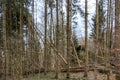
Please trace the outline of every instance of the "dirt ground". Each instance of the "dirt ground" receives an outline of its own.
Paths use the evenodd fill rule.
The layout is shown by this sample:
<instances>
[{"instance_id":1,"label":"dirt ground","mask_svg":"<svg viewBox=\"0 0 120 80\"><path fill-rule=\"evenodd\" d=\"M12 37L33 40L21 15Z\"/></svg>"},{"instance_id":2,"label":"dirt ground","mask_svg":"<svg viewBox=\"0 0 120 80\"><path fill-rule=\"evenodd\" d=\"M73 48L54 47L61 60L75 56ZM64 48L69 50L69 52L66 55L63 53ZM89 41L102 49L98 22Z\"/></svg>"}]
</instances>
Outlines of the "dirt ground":
<instances>
[{"instance_id":1,"label":"dirt ground","mask_svg":"<svg viewBox=\"0 0 120 80\"><path fill-rule=\"evenodd\" d=\"M46 76L42 73L33 75L29 75L26 77L21 80L57 80L53 77L55 77L55 73L53 72L49 72ZM85 74L82 72L70 73L70 78L72 78L68 80L94 80L94 72L93 71L89 71L88 75L88 79L84 79L83 75ZM98 73L97 71L97 80L107 80L107 75L106 74ZM59 73L59 80L66 80L66 73ZM111 74L110 76L110 80L115 80L115 74ZM4 80L5 79L0 79L0 80ZM13 79L9 79L9 80L13 80ZM18 80L16 79L14 79L14 80Z\"/></svg>"},{"instance_id":2,"label":"dirt ground","mask_svg":"<svg viewBox=\"0 0 120 80\"><path fill-rule=\"evenodd\" d=\"M83 80L84 79L83 75L84 77L84 73L82 72L79 72L75 73L70 73L70 77L73 78L69 80ZM106 74L98 73L97 71L97 80L107 80L107 75ZM88 75L88 79L86 80L94 80L94 72L93 71L89 71ZM60 80L65 80L66 76L66 73L60 73L59 76ZM111 74L110 76L110 80L115 80L115 74ZM46 76L49 77L54 78L55 73L54 75L54 73L50 73ZM52 80L54 79L49 79Z\"/></svg>"},{"instance_id":3,"label":"dirt ground","mask_svg":"<svg viewBox=\"0 0 120 80\"><path fill-rule=\"evenodd\" d=\"M107 75L105 74L97 73L97 79L100 80L107 80ZM78 77L82 78L84 74L83 72L78 72L80 73L71 73L71 77L74 77L72 78L77 77ZM91 70L88 74L88 76L90 80L94 80L94 72L92 71ZM115 80L115 74L111 74L110 76L110 80Z\"/></svg>"}]
</instances>

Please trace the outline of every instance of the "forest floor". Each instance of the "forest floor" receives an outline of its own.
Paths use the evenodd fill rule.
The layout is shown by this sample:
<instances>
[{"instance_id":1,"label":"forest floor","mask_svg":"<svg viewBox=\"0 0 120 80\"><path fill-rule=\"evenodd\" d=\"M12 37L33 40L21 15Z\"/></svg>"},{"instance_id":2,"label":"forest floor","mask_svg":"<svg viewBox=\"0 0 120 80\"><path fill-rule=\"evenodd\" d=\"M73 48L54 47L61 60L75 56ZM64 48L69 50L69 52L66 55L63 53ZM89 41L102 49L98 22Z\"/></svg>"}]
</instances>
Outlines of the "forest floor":
<instances>
[{"instance_id":1,"label":"forest floor","mask_svg":"<svg viewBox=\"0 0 120 80\"><path fill-rule=\"evenodd\" d=\"M57 80L53 77L56 75L52 72L50 73L48 73L45 77L43 73L35 75L36 76L28 76L28 78L24 78L23 80ZM71 73L70 74L71 79L68 80L95 80L94 79L94 72L93 71L89 71L88 76L88 78L86 79L83 77L84 72L83 74L83 72ZM98 73L97 72L97 77L98 79L96 80L107 80L107 75L106 74ZM60 73L59 75L60 79L58 80L66 80L65 77L66 77L66 73ZM115 74L111 74L110 76L110 80L115 80Z\"/></svg>"}]
</instances>

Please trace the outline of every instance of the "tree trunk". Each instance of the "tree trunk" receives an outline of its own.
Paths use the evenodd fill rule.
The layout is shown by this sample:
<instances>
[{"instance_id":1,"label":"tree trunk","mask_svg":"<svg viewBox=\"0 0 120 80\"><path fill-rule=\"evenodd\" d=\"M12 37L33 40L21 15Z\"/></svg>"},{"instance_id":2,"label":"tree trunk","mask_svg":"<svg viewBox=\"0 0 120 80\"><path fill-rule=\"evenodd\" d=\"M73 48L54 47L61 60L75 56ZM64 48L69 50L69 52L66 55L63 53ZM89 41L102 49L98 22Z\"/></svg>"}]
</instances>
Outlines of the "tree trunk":
<instances>
[{"instance_id":1,"label":"tree trunk","mask_svg":"<svg viewBox=\"0 0 120 80\"><path fill-rule=\"evenodd\" d=\"M108 68L109 72L107 74L107 80L110 80L110 63L109 65L110 61L109 62L110 59L110 25L111 27L110 22L110 18L111 14L110 16L111 12L110 9L111 11L110 7L111 9L110 4L110 0L108 0L107 11L107 25L106 38L106 50L107 48L106 57L106 68Z\"/></svg>"},{"instance_id":2,"label":"tree trunk","mask_svg":"<svg viewBox=\"0 0 120 80\"><path fill-rule=\"evenodd\" d=\"M22 77L22 66L23 68L22 64L23 52L23 4L21 0L20 2L20 35L19 39L20 37L19 42L19 47L20 45L19 49L20 49L19 57L18 61L19 59L19 64L18 62L19 66L18 64L19 70L19 74L18 75L20 80Z\"/></svg>"},{"instance_id":3,"label":"tree trunk","mask_svg":"<svg viewBox=\"0 0 120 80\"><path fill-rule=\"evenodd\" d=\"M49 36L50 43L52 44L53 43L52 39L53 41L52 37L53 33L52 35L53 25L53 0L50 0L50 4L49 2L50 8L50 14L51 12L50 17L50 26L49 30L50 28L49 33L50 33ZM51 46L50 45L49 43L49 53L48 57L49 55L48 60L49 58L48 63L50 65L49 69L52 69L52 61L51 63L52 59L51 61L52 58L50 57L54 57L50 55L54 55L52 53L53 50Z\"/></svg>"},{"instance_id":4,"label":"tree trunk","mask_svg":"<svg viewBox=\"0 0 120 80\"><path fill-rule=\"evenodd\" d=\"M115 46L114 46L116 50L115 55L117 63L115 67L116 71L116 80L120 80L120 57L119 59L120 55L119 52L120 54L120 49L119 51L120 47L120 20L119 22L120 18L119 20L120 16L120 0L115 0ZM117 52L117 50L118 50L118 51Z\"/></svg>"},{"instance_id":5,"label":"tree trunk","mask_svg":"<svg viewBox=\"0 0 120 80\"><path fill-rule=\"evenodd\" d=\"M45 0L45 14L44 23L45 27L43 28L45 28L45 32L43 33L45 33L44 38L44 64L43 62L45 70L44 73L46 76L47 72L47 1L49 0Z\"/></svg>"},{"instance_id":6,"label":"tree trunk","mask_svg":"<svg viewBox=\"0 0 120 80\"><path fill-rule=\"evenodd\" d=\"M88 17L87 4L88 4L87 0L85 0L85 68L84 77L88 77L88 60L89 62L88 57L89 59L88 52Z\"/></svg>"},{"instance_id":7,"label":"tree trunk","mask_svg":"<svg viewBox=\"0 0 120 80\"><path fill-rule=\"evenodd\" d=\"M98 34L99 24L99 14L98 9L99 11L98 6L98 0L96 0L96 29L95 33L96 31L95 40L96 47L95 50L96 48L95 53L95 58L94 62L95 60L94 67L94 80L97 80L97 69L96 68L98 60L97 61L98 52L99 48L98 50L99 46L97 45L99 45L98 38L99 32Z\"/></svg>"},{"instance_id":8,"label":"tree trunk","mask_svg":"<svg viewBox=\"0 0 120 80\"><path fill-rule=\"evenodd\" d=\"M7 38L6 31L6 0L3 0L2 6L3 16L3 22L2 20L3 24L2 22L3 26L3 41L4 51L5 59L5 63L3 64L5 64L4 68L5 72L5 80L8 80L8 60L7 55L8 57L7 48L7 41L6 36Z\"/></svg>"},{"instance_id":9,"label":"tree trunk","mask_svg":"<svg viewBox=\"0 0 120 80\"><path fill-rule=\"evenodd\" d=\"M59 72L59 65L58 67L59 63L58 58L59 46L59 38L60 40L59 36L60 38L59 33L60 35L59 26L59 22L58 9L58 0L56 0L56 22L57 20L56 27L56 48L57 50L55 58L56 56L56 66L55 64L56 68L56 73L55 78L57 78L58 80L59 76L58 74Z\"/></svg>"},{"instance_id":10,"label":"tree trunk","mask_svg":"<svg viewBox=\"0 0 120 80\"><path fill-rule=\"evenodd\" d=\"M70 62L70 56L71 52L70 54L71 41L71 28L70 21L71 23L70 17L70 13L71 9L70 11L71 7L70 0L67 0L67 26L66 30L67 36L67 73L66 78L70 78L70 68L69 70Z\"/></svg>"}]
</instances>

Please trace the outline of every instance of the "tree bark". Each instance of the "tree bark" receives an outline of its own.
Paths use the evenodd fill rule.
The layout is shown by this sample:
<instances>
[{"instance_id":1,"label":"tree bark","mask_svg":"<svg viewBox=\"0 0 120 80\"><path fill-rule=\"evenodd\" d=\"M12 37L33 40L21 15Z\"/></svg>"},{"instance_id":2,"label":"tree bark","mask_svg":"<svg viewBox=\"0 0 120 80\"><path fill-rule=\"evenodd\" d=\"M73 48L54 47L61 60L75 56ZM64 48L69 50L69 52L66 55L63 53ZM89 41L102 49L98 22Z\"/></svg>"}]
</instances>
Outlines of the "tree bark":
<instances>
[{"instance_id":1,"label":"tree bark","mask_svg":"<svg viewBox=\"0 0 120 80\"><path fill-rule=\"evenodd\" d=\"M70 78L70 68L69 70L70 62L70 56L71 52L70 54L71 41L71 27L70 22L71 22L70 18L70 14L71 8L70 0L67 0L67 26L66 30L67 36L67 73L66 78Z\"/></svg>"},{"instance_id":2,"label":"tree bark","mask_svg":"<svg viewBox=\"0 0 120 80\"><path fill-rule=\"evenodd\" d=\"M6 36L7 38L6 31L6 0L3 0L2 6L3 16L3 22L2 20L3 24L2 22L3 26L3 44L4 50L5 60L5 64L4 62L5 66L4 68L5 72L5 80L8 80L8 62L7 58L8 60L7 55L8 57L7 48L7 41Z\"/></svg>"},{"instance_id":3,"label":"tree bark","mask_svg":"<svg viewBox=\"0 0 120 80\"><path fill-rule=\"evenodd\" d=\"M87 6L88 2L89 1L85 0L85 68L84 77L88 77L88 60L89 62L88 57L89 59L88 52L88 13Z\"/></svg>"},{"instance_id":4,"label":"tree bark","mask_svg":"<svg viewBox=\"0 0 120 80\"><path fill-rule=\"evenodd\" d=\"M49 0L45 0L45 15L44 22L45 28L44 26L45 29L44 34L45 32L44 39L44 64L43 62L45 70L44 73L46 76L47 72L47 1Z\"/></svg>"},{"instance_id":5,"label":"tree bark","mask_svg":"<svg viewBox=\"0 0 120 80\"><path fill-rule=\"evenodd\" d=\"M120 49L119 51L120 47L120 18L119 20L120 16L120 0L115 0L115 46L114 46L116 51L115 54L115 56L117 63L115 67L116 71L116 80L120 80L120 57L119 59L120 55L119 52L120 54ZM118 51L117 52L117 50L118 50Z\"/></svg>"},{"instance_id":6,"label":"tree bark","mask_svg":"<svg viewBox=\"0 0 120 80\"><path fill-rule=\"evenodd\" d=\"M59 33L60 35L59 26L59 18L58 14L59 16L58 11L58 0L56 0L56 22L57 20L56 25L56 47L57 51L56 54L58 55L55 56L56 60L56 66L55 64L56 68L56 73L55 78L59 79L57 78L59 78L58 72L59 74L59 65L58 67L59 63L58 58L59 46L59 36L60 38Z\"/></svg>"},{"instance_id":7,"label":"tree bark","mask_svg":"<svg viewBox=\"0 0 120 80\"><path fill-rule=\"evenodd\" d=\"M97 69L96 68L98 60L97 61L98 52L99 48L98 50L99 46L97 45L99 45L98 38L99 32L98 34L99 24L99 14L98 10L99 12L98 5L98 0L96 0L96 29L95 33L96 31L95 40L96 47L95 45L96 48L94 49L96 49L95 52L95 58L94 62L95 60L94 67L94 80L97 80Z\"/></svg>"}]
</instances>

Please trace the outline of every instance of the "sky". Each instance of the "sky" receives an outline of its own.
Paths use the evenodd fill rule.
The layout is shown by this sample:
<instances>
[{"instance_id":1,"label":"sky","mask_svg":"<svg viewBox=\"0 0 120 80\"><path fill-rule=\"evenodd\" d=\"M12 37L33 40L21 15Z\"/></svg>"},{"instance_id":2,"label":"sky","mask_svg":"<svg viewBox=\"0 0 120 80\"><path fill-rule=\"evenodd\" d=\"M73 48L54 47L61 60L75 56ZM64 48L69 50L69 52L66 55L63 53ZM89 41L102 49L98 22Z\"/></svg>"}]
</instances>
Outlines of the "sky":
<instances>
[{"instance_id":1,"label":"sky","mask_svg":"<svg viewBox=\"0 0 120 80\"><path fill-rule=\"evenodd\" d=\"M91 30L91 26L92 22L91 19L92 17L95 13L95 4L96 4L95 0L88 0L88 27L89 25L88 32L88 36L90 34ZM85 25L84 20L79 14L78 16L78 29L77 27L76 31L78 38L84 38L85 30ZM84 10L85 8L85 0L81 0L81 3L80 4L82 9Z\"/></svg>"},{"instance_id":2,"label":"sky","mask_svg":"<svg viewBox=\"0 0 120 80\"><path fill-rule=\"evenodd\" d=\"M36 6L35 5L35 10L36 14L35 12L35 18L37 21L39 25L40 26L44 26L44 22L43 24L44 20L44 17L43 19L44 15L44 0L35 0L38 2L35 2ZM77 37L79 38L83 38L84 40L84 36L85 32L84 34L85 30L85 25L83 17L80 16L80 14L77 14L77 16L78 20L77 18L78 24L76 30ZM90 34L92 21L91 20L91 19L95 12L95 0L88 0L88 22L89 20L88 26L89 26L88 30L88 34ZM80 5L83 11L85 8L85 0L80 0ZM40 30L43 32L45 30L41 28Z\"/></svg>"}]
</instances>

